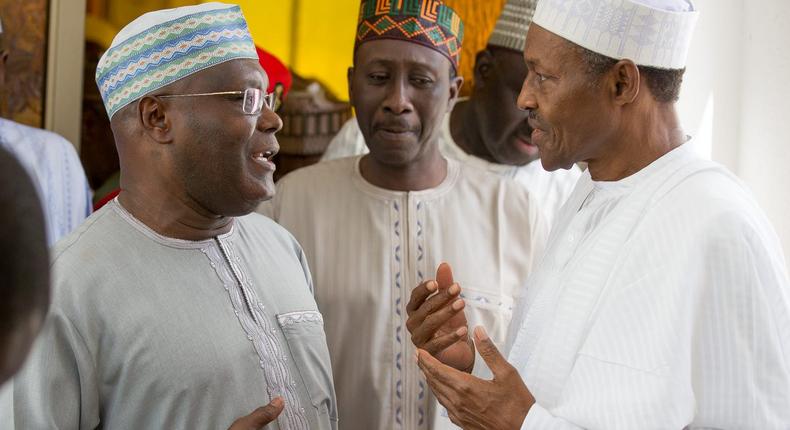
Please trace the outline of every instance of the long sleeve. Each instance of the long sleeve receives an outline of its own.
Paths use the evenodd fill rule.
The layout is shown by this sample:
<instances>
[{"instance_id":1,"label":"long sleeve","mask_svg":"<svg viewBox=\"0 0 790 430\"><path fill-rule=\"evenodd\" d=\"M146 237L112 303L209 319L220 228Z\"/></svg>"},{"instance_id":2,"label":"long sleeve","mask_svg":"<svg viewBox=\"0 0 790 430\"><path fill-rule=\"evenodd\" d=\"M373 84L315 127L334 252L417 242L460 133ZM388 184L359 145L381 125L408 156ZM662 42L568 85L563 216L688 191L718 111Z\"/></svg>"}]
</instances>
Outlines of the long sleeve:
<instances>
[{"instance_id":1,"label":"long sleeve","mask_svg":"<svg viewBox=\"0 0 790 430\"><path fill-rule=\"evenodd\" d=\"M552 415L545 409L536 402L530 409L521 428L523 430L538 430L542 429L553 430L577 430L582 428Z\"/></svg>"},{"instance_id":2,"label":"long sleeve","mask_svg":"<svg viewBox=\"0 0 790 430\"><path fill-rule=\"evenodd\" d=\"M14 425L19 429L94 429L100 426L97 380L94 363L80 334L66 317L57 309L52 309L24 367L13 381Z\"/></svg>"},{"instance_id":3,"label":"long sleeve","mask_svg":"<svg viewBox=\"0 0 790 430\"><path fill-rule=\"evenodd\" d=\"M535 404L523 425L523 429L588 429L741 428L784 429L790 422L790 413L786 407L790 394L790 364L787 360L789 347L788 283L774 235L758 223L737 213L726 213L706 221L709 227L679 235L666 235L667 229L653 227L654 234L635 243L651 243L649 247L641 245L629 249L628 256L610 279L605 302L601 303L594 322L555 404L548 408Z\"/></svg>"}]
</instances>

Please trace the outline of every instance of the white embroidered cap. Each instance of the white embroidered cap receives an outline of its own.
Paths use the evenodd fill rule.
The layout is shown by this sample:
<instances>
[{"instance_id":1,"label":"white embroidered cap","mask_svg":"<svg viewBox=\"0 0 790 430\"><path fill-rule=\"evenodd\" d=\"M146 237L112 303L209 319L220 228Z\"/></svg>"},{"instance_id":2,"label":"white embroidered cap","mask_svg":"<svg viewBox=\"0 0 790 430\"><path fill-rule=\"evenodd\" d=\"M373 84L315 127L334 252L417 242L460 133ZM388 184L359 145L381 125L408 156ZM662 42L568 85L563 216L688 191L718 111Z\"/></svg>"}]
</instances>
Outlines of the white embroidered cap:
<instances>
[{"instance_id":1,"label":"white embroidered cap","mask_svg":"<svg viewBox=\"0 0 790 430\"><path fill-rule=\"evenodd\" d=\"M488 45L502 47L520 51L524 50L527 31L534 15L536 6L537 0L508 0L505 5L497 21L494 29L488 41Z\"/></svg>"},{"instance_id":2,"label":"white embroidered cap","mask_svg":"<svg viewBox=\"0 0 790 430\"><path fill-rule=\"evenodd\" d=\"M685 67L693 30L699 14L690 0L540 0L533 19L534 23L553 33L589 50L614 59L630 59L638 65L667 69L680 69Z\"/></svg>"}]
</instances>

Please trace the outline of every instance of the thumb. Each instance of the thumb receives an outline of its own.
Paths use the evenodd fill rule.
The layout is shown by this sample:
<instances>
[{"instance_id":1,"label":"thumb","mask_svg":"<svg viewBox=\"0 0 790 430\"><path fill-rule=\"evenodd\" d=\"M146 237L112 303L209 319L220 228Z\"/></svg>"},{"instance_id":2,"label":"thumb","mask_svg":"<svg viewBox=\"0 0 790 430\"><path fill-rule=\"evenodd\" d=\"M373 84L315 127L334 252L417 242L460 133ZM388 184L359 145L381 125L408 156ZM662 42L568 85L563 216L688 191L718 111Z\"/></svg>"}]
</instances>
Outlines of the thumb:
<instances>
[{"instance_id":1,"label":"thumb","mask_svg":"<svg viewBox=\"0 0 790 430\"><path fill-rule=\"evenodd\" d=\"M454 282L451 266L447 262L442 262L437 269L436 278L437 284L440 289L446 289L450 287Z\"/></svg>"},{"instance_id":2,"label":"thumb","mask_svg":"<svg viewBox=\"0 0 790 430\"><path fill-rule=\"evenodd\" d=\"M482 326L477 326L474 330L475 345L480 355L493 373L495 379L499 379L507 375L506 374L512 367L501 354Z\"/></svg>"},{"instance_id":3,"label":"thumb","mask_svg":"<svg viewBox=\"0 0 790 430\"><path fill-rule=\"evenodd\" d=\"M268 424L276 420L284 408L284 400L280 397L275 397L268 405L258 408L249 415L249 420L247 423L250 429L259 429Z\"/></svg>"}]
</instances>

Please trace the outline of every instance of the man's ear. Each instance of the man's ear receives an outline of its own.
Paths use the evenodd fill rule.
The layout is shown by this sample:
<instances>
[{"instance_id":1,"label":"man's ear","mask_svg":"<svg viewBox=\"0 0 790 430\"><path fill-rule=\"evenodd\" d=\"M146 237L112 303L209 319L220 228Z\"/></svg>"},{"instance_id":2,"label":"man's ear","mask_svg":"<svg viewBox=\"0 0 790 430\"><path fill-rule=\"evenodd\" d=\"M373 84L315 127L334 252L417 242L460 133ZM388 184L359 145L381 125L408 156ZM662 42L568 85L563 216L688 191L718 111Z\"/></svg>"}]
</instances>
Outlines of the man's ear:
<instances>
[{"instance_id":1,"label":"man's ear","mask_svg":"<svg viewBox=\"0 0 790 430\"><path fill-rule=\"evenodd\" d=\"M475 86L484 86L487 80L491 77L494 72L495 60L492 52L487 49L483 49L477 53L474 68L474 78Z\"/></svg>"},{"instance_id":2,"label":"man's ear","mask_svg":"<svg viewBox=\"0 0 790 430\"><path fill-rule=\"evenodd\" d=\"M448 101L448 112L453 108L459 96L461 88L462 88L464 81L463 77L457 76L451 79L449 88L450 92L450 97Z\"/></svg>"},{"instance_id":3,"label":"man's ear","mask_svg":"<svg viewBox=\"0 0 790 430\"><path fill-rule=\"evenodd\" d=\"M141 124L145 134L149 135L157 143L167 144L172 142L172 128L171 119L165 105L161 99L155 96L145 96L138 101L137 109L138 119Z\"/></svg>"},{"instance_id":4,"label":"man's ear","mask_svg":"<svg viewBox=\"0 0 790 430\"><path fill-rule=\"evenodd\" d=\"M352 85L354 71L354 67L353 66L348 68L347 75L348 91L349 101L353 100L353 83Z\"/></svg>"},{"instance_id":5,"label":"man's ear","mask_svg":"<svg viewBox=\"0 0 790 430\"><path fill-rule=\"evenodd\" d=\"M607 73L608 86L612 94L612 98L616 104L621 106L632 103L635 101L640 92L641 76L637 65L630 60L625 59L617 62Z\"/></svg>"}]
</instances>

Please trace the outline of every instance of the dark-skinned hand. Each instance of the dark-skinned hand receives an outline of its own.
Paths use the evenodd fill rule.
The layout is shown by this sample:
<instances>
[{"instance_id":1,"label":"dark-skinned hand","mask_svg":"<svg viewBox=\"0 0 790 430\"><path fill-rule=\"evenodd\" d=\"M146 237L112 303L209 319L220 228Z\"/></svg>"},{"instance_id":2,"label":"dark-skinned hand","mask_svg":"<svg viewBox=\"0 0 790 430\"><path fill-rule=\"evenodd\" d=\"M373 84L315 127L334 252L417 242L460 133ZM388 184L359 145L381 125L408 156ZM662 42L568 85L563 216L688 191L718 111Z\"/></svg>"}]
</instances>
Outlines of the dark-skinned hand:
<instances>
[{"instance_id":1,"label":"dark-skinned hand","mask_svg":"<svg viewBox=\"0 0 790 430\"><path fill-rule=\"evenodd\" d=\"M495 376L492 380L484 380L457 370L440 362L422 349L417 351L418 364L437 399L447 410L451 421L456 425L466 430L519 430L529 410L536 401L516 370L499 352L482 327L477 327L474 334L477 350Z\"/></svg>"},{"instance_id":2,"label":"dark-skinned hand","mask_svg":"<svg viewBox=\"0 0 790 430\"><path fill-rule=\"evenodd\" d=\"M257 430L262 429L268 424L275 421L284 408L284 400L280 397L276 397L267 405L258 408L248 415L240 418L233 422L231 426L228 430Z\"/></svg>"},{"instance_id":3,"label":"dark-skinned hand","mask_svg":"<svg viewBox=\"0 0 790 430\"><path fill-rule=\"evenodd\" d=\"M442 263L437 269L436 280L429 280L422 283L413 290L406 310L408 315L406 325L411 335L411 340L417 348L425 350L441 362L456 369L471 372L475 359L474 346L468 333L467 319L464 312L465 302L459 297L461 290L460 286L454 282L451 267L446 263Z\"/></svg>"}]
</instances>

